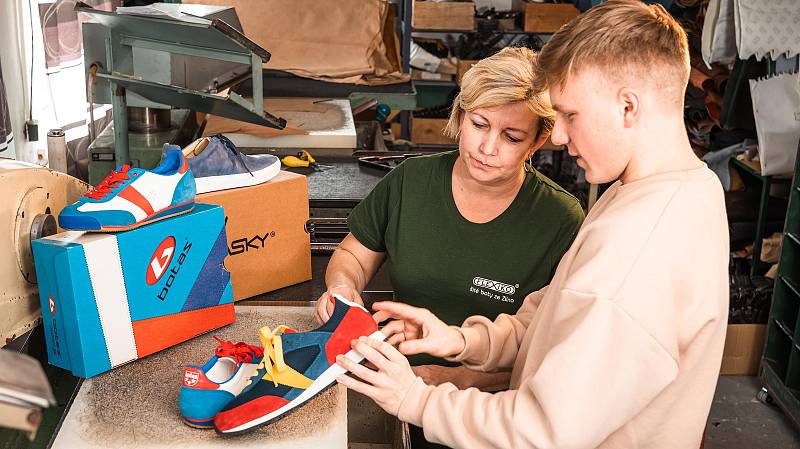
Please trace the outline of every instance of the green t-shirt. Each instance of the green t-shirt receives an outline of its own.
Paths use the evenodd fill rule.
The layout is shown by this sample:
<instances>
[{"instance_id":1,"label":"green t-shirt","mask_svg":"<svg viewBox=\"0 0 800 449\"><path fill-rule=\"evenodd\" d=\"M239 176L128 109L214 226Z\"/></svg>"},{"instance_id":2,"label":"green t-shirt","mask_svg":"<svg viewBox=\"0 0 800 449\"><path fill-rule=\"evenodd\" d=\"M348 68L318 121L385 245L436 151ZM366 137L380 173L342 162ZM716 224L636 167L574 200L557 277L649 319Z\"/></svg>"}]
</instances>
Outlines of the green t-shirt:
<instances>
[{"instance_id":1,"label":"green t-shirt","mask_svg":"<svg viewBox=\"0 0 800 449\"><path fill-rule=\"evenodd\" d=\"M572 242L585 216L578 200L547 178L536 171L527 172L523 185L510 206L492 221L481 224L469 222L458 211L452 193L452 170L459 152L453 151L439 154L408 159L385 176L367 197L353 209L348 219L350 231L365 247L377 252L385 252L396 300L428 309L449 325L460 325L468 316L481 315L493 319L500 313L514 314L526 296L548 284L560 259Z\"/></svg>"}]
</instances>

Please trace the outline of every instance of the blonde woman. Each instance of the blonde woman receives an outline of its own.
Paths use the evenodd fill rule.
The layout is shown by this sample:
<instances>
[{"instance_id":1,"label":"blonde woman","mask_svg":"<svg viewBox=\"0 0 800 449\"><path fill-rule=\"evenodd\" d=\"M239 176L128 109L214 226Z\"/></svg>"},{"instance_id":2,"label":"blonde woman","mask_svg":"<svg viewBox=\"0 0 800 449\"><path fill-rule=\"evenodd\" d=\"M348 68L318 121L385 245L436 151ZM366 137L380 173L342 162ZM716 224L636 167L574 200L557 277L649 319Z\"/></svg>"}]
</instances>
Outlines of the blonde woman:
<instances>
[{"instance_id":1,"label":"blonde woman","mask_svg":"<svg viewBox=\"0 0 800 449\"><path fill-rule=\"evenodd\" d=\"M534 51L524 48L508 48L480 62L464 75L460 94L456 98L445 132L459 140L459 150L407 160L388 174L352 212L348 220L350 231L333 255L326 272L327 291L316 304L319 321L328 321L330 310L329 293L336 293L363 305L359 294L383 262L387 260L396 300L430 310L448 324L459 325L470 315L483 315L493 320L499 313L515 314L526 295L548 284L560 259L574 238L584 216L580 203L556 184L524 164L546 140L553 126L554 113L546 97L534 90ZM417 374L431 385L449 381L462 388L500 389L508 386L509 374L483 374L460 367L446 368L443 360L430 357L411 360Z\"/></svg>"}]
</instances>

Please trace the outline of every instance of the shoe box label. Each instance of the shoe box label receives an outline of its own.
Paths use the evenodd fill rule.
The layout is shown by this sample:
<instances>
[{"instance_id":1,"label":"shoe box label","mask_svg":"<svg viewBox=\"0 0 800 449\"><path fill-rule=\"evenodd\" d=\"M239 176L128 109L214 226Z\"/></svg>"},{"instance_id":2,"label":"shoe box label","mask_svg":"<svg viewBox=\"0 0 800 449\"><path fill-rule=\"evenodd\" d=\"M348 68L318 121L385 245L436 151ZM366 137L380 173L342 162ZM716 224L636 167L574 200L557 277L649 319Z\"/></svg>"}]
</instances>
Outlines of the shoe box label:
<instances>
[{"instance_id":1,"label":"shoe box label","mask_svg":"<svg viewBox=\"0 0 800 449\"><path fill-rule=\"evenodd\" d=\"M223 210L217 206L198 204L192 212L121 233L92 233L68 232L34 241L32 246L39 284L42 310L51 312L44 320L49 362L83 377L89 377L186 340L207 331L234 322L233 299L230 275L223 265L228 252Z\"/></svg>"},{"instance_id":2,"label":"shoe box label","mask_svg":"<svg viewBox=\"0 0 800 449\"><path fill-rule=\"evenodd\" d=\"M265 247L270 239L275 239L277 235L275 230L267 230L262 233L257 231L254 235L243 236L245 237L232 236L228 251L228 256L233 256L259 250L265 248ZM225 216L226 228L228 225L229 217Z\"/></svg>"},{"instance_id":3,"label":"shoe box label","mask_svg":"<svg viewBox=\"0 0 800 449\"><path fill-rule=\"evenodd\" d=\"M305 228L309 215L308 188L306 176L281 171L274 179L258 185L199 194L197 200L211 204L216 204L224 208L227 233L228 237L226 266L231 273L235 301L248 298L311 279L311 264L310 237ZM176 251L181 247L178 241Z\"/></svg>"}]
</instances>

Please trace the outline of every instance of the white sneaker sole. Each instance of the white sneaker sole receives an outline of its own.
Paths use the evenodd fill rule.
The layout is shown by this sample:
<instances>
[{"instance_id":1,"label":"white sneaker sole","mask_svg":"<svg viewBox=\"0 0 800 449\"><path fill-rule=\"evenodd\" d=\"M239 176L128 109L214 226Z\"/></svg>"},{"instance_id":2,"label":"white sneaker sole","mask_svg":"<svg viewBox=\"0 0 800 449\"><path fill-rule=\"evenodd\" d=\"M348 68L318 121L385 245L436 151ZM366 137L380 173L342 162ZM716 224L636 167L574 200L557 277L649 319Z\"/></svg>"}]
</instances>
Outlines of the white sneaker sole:
<instances>
[{"instance_id":1,"label":"white sneaker sole","mask_svg":"<svg viewBox=\"0 0 800 449\"><path fill-rule=\"evenodd\" d=\"M235 434L250 430L260 425L269 423L278 419L284 416L294 409L300 406L320 393L332 384L336 382L336 377L348 371L337 363L332 365L315 380L309 388L305 390L296 398L277 410L261 417L236 427L225 431L216 430L221 434ZM351 350L344 356L356 363L361 363L365 356L354 350ZM387 337L379 330L368 336L382 342ZM356 303L355 306L360 307Z\"/></svg>"},{"instance_id":2,"label":"white sneaker sole","mask_svg":"<svg viewBox=\"0 0 800 449\"><path fill-rule=\"evenodd\" d=\"M266 182L273 178L279 173L281 165L278 161L258 171L250 173L242 173L233 175L211 176L207 177L195 178L197 193L198 194L256 185Z\"/></svg>"}]
</instances>

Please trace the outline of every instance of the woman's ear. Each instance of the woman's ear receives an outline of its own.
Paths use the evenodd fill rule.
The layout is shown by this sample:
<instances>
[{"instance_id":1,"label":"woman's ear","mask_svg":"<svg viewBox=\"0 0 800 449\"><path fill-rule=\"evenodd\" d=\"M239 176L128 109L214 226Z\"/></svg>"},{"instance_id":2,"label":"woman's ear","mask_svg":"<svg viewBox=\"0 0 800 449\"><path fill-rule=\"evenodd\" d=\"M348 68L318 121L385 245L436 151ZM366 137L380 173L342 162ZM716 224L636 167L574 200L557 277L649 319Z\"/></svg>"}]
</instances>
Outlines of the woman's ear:
<instances>
[{"instance_id":1,"label":"woman's ear","mask_svg":"<svg viewBox=\"0 0 800 449\"><path fill-rule=\"evenodd\" d=\"M529 160L535 152L546 142L549 136L546 134L542 134L536 137L529 149L528 156Z\"/></svg>"}]
</instances>

